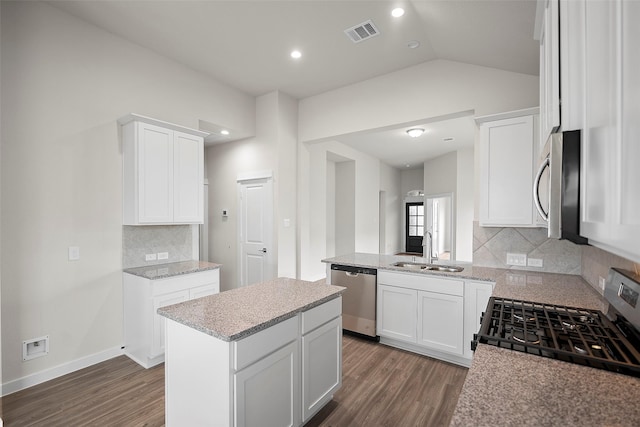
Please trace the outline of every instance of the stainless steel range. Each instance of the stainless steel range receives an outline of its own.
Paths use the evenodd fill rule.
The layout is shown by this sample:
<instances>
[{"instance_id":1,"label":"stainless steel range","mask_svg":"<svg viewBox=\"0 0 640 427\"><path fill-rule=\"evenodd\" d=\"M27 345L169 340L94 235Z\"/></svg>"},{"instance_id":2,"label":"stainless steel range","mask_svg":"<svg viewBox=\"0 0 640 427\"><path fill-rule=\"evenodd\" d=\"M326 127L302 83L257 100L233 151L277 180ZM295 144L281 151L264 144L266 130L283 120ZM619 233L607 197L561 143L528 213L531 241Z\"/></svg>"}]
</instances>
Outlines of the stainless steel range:
<instances>
[{"instance_id":1,"label":"stainless steel range","mask_svg":"<svg viewBox=\"0 0 640 427\"><path fill-rule=\"evenodd\" d=\"M478 343L487 344L522 352L625 374L640 377L640 308L638 298L640 294L640 277L634 273L611 268L604 294L610 305L606 315L600 311L571 307L492 297L481 321L481 327L472 344L474 351Z\"/></svg>"}]
</instances>

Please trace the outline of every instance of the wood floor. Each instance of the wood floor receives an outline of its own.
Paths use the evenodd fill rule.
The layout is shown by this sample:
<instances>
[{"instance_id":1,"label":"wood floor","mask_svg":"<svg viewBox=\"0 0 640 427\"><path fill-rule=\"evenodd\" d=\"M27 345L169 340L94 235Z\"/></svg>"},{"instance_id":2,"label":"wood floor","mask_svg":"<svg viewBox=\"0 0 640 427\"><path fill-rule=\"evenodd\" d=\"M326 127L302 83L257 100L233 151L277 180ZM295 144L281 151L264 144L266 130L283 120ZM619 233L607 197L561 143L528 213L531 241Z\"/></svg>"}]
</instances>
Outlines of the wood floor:
<instances>
[{"instance_id":1,"label":"wood floor","mask_svg":"<svg viewBox=\"0 0 640 427\"><path fill-rule=\"evenodd\" d=\"M330 402L306 426L342 427L375 426L448 426L465 378L467 369L346 335L343 339L343 387ZM164 426L164 364L146 371L124 356L122 356L7 396L0 399L0 415L6 427L32 426Z\"/></svg>"}]
</instances>

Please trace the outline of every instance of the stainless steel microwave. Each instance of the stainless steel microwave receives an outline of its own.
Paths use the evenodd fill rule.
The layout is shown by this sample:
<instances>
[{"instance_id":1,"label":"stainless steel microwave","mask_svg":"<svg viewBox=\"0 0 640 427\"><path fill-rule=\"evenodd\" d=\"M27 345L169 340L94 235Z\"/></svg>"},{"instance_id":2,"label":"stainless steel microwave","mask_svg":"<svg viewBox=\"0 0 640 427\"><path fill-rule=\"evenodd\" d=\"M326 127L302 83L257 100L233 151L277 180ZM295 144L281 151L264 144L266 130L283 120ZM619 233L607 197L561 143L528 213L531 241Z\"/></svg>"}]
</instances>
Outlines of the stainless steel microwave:
<instances>
[{"instance_id":1,"label":"stainless steel microwave","mask_svg":"<svg viewBox=\"0 0 640 427\"><path fill-rule=\"evenodd\" d=\"M581 134L580 130L552 133L545 145L540 157L541 161L534 183L533 195L535 204L541 216L548 224L548 238L566 239L578 244L588 244L588 240L580 235L580 168L581 146Z\"/></svg>"}]
</instances>

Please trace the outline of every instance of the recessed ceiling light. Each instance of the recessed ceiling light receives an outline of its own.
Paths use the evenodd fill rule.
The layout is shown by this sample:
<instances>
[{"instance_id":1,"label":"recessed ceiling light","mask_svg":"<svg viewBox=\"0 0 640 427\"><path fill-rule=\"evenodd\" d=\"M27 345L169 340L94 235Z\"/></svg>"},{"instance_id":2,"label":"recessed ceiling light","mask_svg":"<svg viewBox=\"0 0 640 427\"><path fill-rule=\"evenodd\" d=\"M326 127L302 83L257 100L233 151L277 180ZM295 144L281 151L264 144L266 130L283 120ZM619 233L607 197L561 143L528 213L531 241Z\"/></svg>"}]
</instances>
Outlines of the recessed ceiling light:
<instances>
[{"instance_id":1,"label":"recessed ceiling light","mask_svg":"<svg viewBox=\"0 0 640 427\"><path fill-rule=\"evenodd\" d=\"M447 137L443 138L443 141L446 142L450 142L454 141L455 138L453 137Z\"/></svg>"},{"instance_id":2,"label":"recessed ceiling light","mask_svg":"<svg viewBox=\"0 0 640 427\"><path fill-rule=\"evenodd\" d=\"M405 12L403 8L396 8L392 10L391 15L394 17L399 17L403 16Z\"/></svg>"},{"instance_id":3,"label":"recessed ceiling light","mask_svg":"<svg viewBox=\"0 0 640 427\"><path fill-rule=\"evenodd\" d=\"M296 50L293 50L290 55L292 58L297 59L301 58L302 55L300 51Z\"/></svg>"},{"instance_id":4,"label":"recessed ceiling light","mask_svg":"<svg viewBox=\"0 0 640 427\"><path fill-rule=\"evenodd\" d=\"M412 129L408 129L406 132L410 137L415 138L416 138L422 135L423 134L425 130L422 128L410 128Z\"/></svg>"},{"instance_id":5,"label":"recessed ceiling light","mask_svg":"<svg viewBox=\"0 0 640 427\"><path fill-rule=\"evenodd\" d=\"M406 168L410 168L410 164L406 164L405 166Z\"/></svg>"},{"instance_id":6,"label":"recessed ceiling light","mask_svg":"<svg viewBox=\"0 0 640 427\"><path fill-rule=\"evenodd\" d=\"M414 49L420 46L420 42L416 40L412 40L407 43L407 47Z\"/></svg>"},{"instance_id":7,"label":"recessed ceiling light","mask_svg":"<svg viewBox=\"0 0 640 427\"><path fill-rule=\"evenodd\" d=\"M222 130L221 129L220 134L224 135L228 135L231 133L227 130Z\"/></svg>"}]
</instances>

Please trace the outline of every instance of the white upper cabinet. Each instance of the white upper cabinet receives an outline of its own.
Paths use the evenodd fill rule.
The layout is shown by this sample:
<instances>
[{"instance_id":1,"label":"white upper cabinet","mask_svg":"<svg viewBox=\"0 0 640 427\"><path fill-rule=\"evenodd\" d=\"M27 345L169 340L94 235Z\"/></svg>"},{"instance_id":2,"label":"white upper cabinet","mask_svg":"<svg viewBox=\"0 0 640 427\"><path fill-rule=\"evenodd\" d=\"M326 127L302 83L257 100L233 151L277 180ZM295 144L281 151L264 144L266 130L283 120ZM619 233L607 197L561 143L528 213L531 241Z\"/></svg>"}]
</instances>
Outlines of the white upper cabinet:
<instances>
[{"instance_id":1,"label":"white upper cabinet","mask_svg":"<svg viewBox=\"0 0 640 427\"><path fill-rule=\"evenodd\" d=\"M123 157L123 225L163 224L188 224L203 223L204 210L203 205L204 163L204 137L206 133L141 116L131 114L119 120L122 127Z\"/></svg>"},{"instance_id":2,"label":"white upper cabinet","mask_svg":"<svg viewBox=\"0 0 640 427\"><path fill-rule=\"evenodd\" d=\"M522 227L538 227L532 196L534 175L534 166L537 156L537 108L475 119L480 126L479 166L480 170L480 207L479 222L481 226Z\"/></svg>"},{"instance_id":3,"label":"white upper cabinet","mask_svg":"<svg viewBox=\"0 0 640 427\"><path fill-rule=\"evenodd\" d=\"M540 51L540 136L538 143L541 148L552 132L556 131L560 125L560 45L559 22L559 0L540 0L537 7L542 9L539 13L542 20L539 31Z\"/></svg>"},{"instance_id":4,"label":"white upper cabinet","mask_svg":"<svg viewBox=\"0 0 640 427\"><path fill-rule=\"evenodd\" d=\"M640 186L640 170L637 165L640 154L640 128L637 121L640 116L640 52L638 48L640 9L640 2L630 1L617 1L599 2L579 1L584 24L583 41L583 60L585 96L583 114L584 123L581 180L582 211L581 216L581 233L594 245L640 263L640 198L637 193Z\"/></svg>"}]
</instances>

